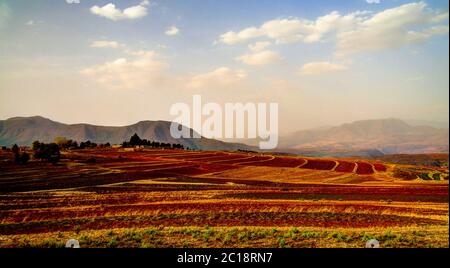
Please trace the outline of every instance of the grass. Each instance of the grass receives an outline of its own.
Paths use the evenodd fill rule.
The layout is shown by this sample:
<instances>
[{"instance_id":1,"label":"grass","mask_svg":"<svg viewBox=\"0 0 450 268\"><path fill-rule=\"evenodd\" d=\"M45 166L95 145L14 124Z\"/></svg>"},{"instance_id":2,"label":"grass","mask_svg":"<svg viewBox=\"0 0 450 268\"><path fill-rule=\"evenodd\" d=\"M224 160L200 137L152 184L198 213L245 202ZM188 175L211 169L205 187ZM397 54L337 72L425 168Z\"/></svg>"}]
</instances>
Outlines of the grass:
<instances>
[{"instance_id":1,"label":"grass","mask_svg":"<svg viewBox=\"0 0 450 268\"><path fill-rule=\"evenodd\" d=\"M444 226L441 227L400 227L385 229L369 228L361 229L309 228L292 227L288 228L277 228L275 233L273 232L275 228L249 227L166 227L159 230L155 228L127 229L120 229L97 231L83 231L78 235L73 232L66 232L42 234L5 236L2 247L13 247L18 246L23 247L56 248L64 247L66 240L75 236L80 242L81 247L107 248L128 247L144 248L189 247L236 247L240 248L253 247L261 247L265 248L276 247L282 248L289 247L295 248L308 247L352 247L359 248L364 247L366 241L373 239L379 240L382 247L448 247L448 229Z\"/></svg>"}]
</instances>

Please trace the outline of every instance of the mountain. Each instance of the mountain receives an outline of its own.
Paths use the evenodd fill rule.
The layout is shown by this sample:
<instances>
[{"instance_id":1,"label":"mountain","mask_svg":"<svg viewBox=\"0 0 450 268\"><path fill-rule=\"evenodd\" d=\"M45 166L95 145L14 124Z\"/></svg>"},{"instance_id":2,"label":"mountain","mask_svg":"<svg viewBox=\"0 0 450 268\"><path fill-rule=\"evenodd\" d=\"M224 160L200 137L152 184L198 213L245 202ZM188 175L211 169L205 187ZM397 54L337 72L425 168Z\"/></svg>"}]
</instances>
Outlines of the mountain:
<instances>
[{"instance_id":1,"label":"mountain","mask_svg":"<svg viewBox=\"0 0 450 268\"><path fill-rule=\"evenodd\" d=\"M409 154L449 152L449 130L427 126L413 126L399 119L382 119L358 121L338 126L299 131L285 137L281 137L278 148L273 151L314 156L348 156L379 157L385 154ZM98 143L104 143L119 144L129 139L135 132L142 138L163 143L179 143L191 148L206 150L257 150L253 147L240 143L225 142L207 138L195 139L184 138L176 139L170 135L170 121L142 121L129 126L117 127L100 126L85 124L65 124L53 121L39 116L34 117L17 117L4 120L0 120L0 145L9 146L13 144L24 145L29 145L34 141L51 142L57 137L64 137L78 141L90 141Z\"/></svg>"},{"instance_id":2,"label":"mountain","mask_svg":"<svg viewBox=\"0 0 450 268\"><path fill-rule=\"evenodd\" d=\"M178 143L191 148L205 150L235 150L242 149L249 150L251 146L235 143L228 143L212 139L203 138L195 139L184 138L176 139L170 135L170 128L171 122L165 121L142 121L129 126L117 127L100 126L85 124L74 124L70 125L57 122L38 116L33 117L17 117L4 120L0 120L0 145L9 146L13 144L24 145L31 145L33 141L38 140L42 142L51 142L57 137L65 137L79 142L89 140L96 143L103 143L120 144L124 141L128 141L135 132L143 139L159 142L170 143Z\"/></svg>"},{"instance_id":3,"label":"mountain","mask_svg":"<svg viewBox=\"0 0 450 268\"><path fill-rule=\"evenodd\" d=\"M449 128L449 122L436 121L422 120L405 120L405 122L412 126L428 126L436 128L440 128L442 129Z\"/></svg>"},{"instance_id":4,"label":"mountain","mask_svg":"<svg viewBox=\"0 0 450 268\"><path fill-rule=\"evenodd\" d=\"M359 156L376 156L380 154L409 153L413 154L420 153L449 152L449 128L443 129L427 126L412 126L402 120L396 119L381 119L379 120L370 120L358 121L338 126L320 129L299 131L295 133L280 139L279 148L287 151L305 154L322 154L344 156L356 155Z\"/></svg>"}]
</instances>

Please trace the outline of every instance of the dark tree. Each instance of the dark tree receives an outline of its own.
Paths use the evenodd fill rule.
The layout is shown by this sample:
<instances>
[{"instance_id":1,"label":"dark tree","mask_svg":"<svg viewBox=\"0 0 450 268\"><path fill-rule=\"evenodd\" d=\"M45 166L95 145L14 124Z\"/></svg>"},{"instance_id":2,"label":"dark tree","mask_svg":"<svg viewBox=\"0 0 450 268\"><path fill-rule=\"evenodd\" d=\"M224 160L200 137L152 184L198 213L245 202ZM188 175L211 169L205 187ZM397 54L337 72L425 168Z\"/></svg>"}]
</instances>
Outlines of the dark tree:
<instances>
[{"instance_id":1,"label":"dark tree","mask_svg":"<svg viewBox=\"0 0 450 268\"><path fill-rule=\"evenodd\" d=\"M34 157L37 159L46 160L54 164L56 164L60 159L60 150L59 146L55 143L46 144L44 143L40 143L39 147L34 153Z\"/></svg>"},{"instance_id":2,"label":"dark tree","mask_svg":"<svg viewBox=\"0 0 450 268\"><path fill-rule=\"evenodd\" d=\"M27 153L25 152L20 155L19 163L22 164L26 164L30 159L30 155Z\"/></svg>"},{"instance_id":3,"label":"dark tree","mask_svg":"<svg viewBox=\"0 0 450 268\"><path fill-rule=\"evenodd\" d=\"M20 150L17 144L14 144L11 149L14 154L18 154Z\"/></svg>"},{"instance_id":4,"label":"dark tree","mask_svg":"<svg viewBox=\"0 0 450 268\"><path fill-rule=\"evenodd\" d=\"M33 151L37 151L40 147L40 142L38 141L34 141L32 144L32 149Z\"/></svg>"},{"instance_id":5,"label":"dark tree","mask_svg":"<svg viewBox=\"0 0 450 268\"><path fill-rule=\"evenodd\" d=\"M131 146L136 146L141 145L142 141L141 139L137 134L136 132L132 137L131 137L129 142Z\"/></svg>"}]
</instances>

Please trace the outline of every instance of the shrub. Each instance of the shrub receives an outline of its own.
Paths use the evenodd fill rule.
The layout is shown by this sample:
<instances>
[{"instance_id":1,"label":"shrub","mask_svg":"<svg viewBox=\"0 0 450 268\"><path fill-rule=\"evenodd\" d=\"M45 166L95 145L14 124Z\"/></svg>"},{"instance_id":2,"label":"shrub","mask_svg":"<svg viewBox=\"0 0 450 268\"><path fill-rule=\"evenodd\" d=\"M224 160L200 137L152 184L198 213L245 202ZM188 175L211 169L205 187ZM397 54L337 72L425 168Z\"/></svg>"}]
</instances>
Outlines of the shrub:
<instances>
[{"instance_id":1,"label":"shrub","mask_svg":"<svg viewBox=\"0 0 450 268\"><path fill-rule=\"evenodd\" d=\"M284 238L280 237L278 240L278 246L281 248L285 248L286 246L286 242Z\"/></svg>"},{"instance_id":2,"label":"shrub","mask_svg":"<svg viewBox=\"0 0 450 268\"><path fill-rule=\"evenodd\" d=\"M59 146L55 143L46 144L42 143L38 143L40 144L33 144L33 148L37 146L37 148L34 153L34 157L37 159L46 160L54 164L56 164L60 159L60 150Z\"/></svg>"},{"instance_id":3,"label":"shrub","mask_svg":"<svg viewBox=\"0 0 450 268\"><path fill-rule=\"evenodd\" d=\"M116 237L114 237L108 242L107 246L110 248L116 248L118 246L118 242Z\"/></svg>"}]
</instances>

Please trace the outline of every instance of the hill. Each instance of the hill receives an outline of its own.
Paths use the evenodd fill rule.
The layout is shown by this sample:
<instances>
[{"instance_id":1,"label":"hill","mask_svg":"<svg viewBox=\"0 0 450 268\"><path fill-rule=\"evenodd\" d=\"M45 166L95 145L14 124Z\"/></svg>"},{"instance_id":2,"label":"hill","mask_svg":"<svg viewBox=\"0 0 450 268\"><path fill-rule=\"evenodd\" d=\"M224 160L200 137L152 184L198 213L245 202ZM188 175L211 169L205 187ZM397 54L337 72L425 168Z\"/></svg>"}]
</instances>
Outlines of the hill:
<instances>
[{"instance_id":1,"label":"hill","mask_svg":"<svg viewBox=\"0 0 450 268\"><path fill-rule=\"evenodd\" d=\"M120 127L100 126L85 124L65 124L53 121L44 117L37 116L33 117L17 117L4 120L0 120L0 145L9 146L13 144L24 145L31 145L33 141L38 140L44 142L51 142L57 137L64 137L78 141L85 141L89 140L96 143L103 143L120 144L124 141L128 140L135 132L141 137L152 141L168 143L178 143L190 148L206 150L225 150L252 149L248 146L243 144L233 143L229 143L207 138L195 139L184 138L176 139L170 135L170 126L171 122L165 121L142 121L132 125Z\"/></svg>"},{"instance_id":2,"label":"hill","mask_svg":"<svg viewBox=\"0 0 450 268\"><path fill-rule=\"evenodd\" d=\"M348 155L354 152L368 152L368 150L385 154L407 153L411 154L422 153L449 152L449 133L448 128L444 129L427 126L412 126L401 120L397 119L381 119L379 120L370 120L358 121L338 126L319 129L299 131L291 135L284 137L280 142L279 148L284 148L290 151L305 152L328 152L343 155Z\"/></svg>"}]
</instances>

